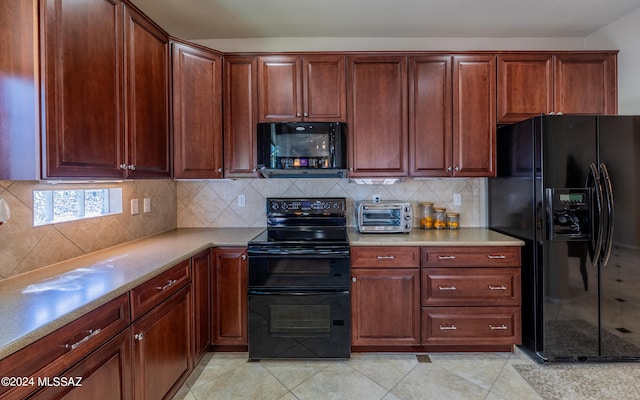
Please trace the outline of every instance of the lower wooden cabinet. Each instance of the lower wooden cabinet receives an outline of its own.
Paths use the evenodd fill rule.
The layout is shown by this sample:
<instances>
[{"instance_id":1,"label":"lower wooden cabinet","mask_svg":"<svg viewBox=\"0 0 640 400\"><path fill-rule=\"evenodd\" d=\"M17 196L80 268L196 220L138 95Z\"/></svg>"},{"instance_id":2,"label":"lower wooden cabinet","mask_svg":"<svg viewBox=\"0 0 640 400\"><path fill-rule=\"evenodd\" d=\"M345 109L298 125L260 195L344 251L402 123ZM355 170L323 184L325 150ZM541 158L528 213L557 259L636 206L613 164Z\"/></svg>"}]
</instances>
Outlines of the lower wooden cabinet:
<instances>
[{"instance_id":1,"label":"lower wooden cabinet","mask_svg":"<svg viewBox=\"0 0 640 400\"><path fill-rule=\"evenodd\" d=\"M414 346L420 344L420 252L418 247L354 247L351 251L351 273L352 277L351 294L352 346Z\"/></svg>"},{"instance_id":2,"label":"lower wooden cabinet","mask_svg":"<svg viewBox=\"0 0 640 400\"><path fill-rule=\"evenodd\" d=\"M133 363L134 399L139 400L171 399L191 371L191 332L190 293L191 285L189 284L156 307L132 325L133 345Z\"/></svg>"},{"instance_id":3,"label":"lower wooden cabinet","mask_svg":"<svg viewBox=\"0 0 640 400\"><path fill-rule=\"evenodd\" d=\"M247 312L248 288L248 265L246 248L215 248L213 252L215 268L212 287L214 302L212 322L212 340L214 345L248 346L248 316Z\"/></svg>"},{"instance_id":4,"label":"lower wooden cabinet","mask_svg":"<svg viewBox=\"0 0 640 400\"><path fill-rule=\"evenodd\" d=\"M64 400L129 400L133 399L131 372L131 332L128 328L122 332L80 362L76 366L65 372L58 377L63 384L58 386L53 378L49 379L52 385L38 392L32 399L37 400L53 399Z\"/></svg>"},{"instance_id":5,"label":"lower wooden cabinet","mask_svg":"<svg viewBox=\"0 0 640 400\"><path fill-rule=\"evenodd\" d=\"M208 350L211 340L211 281L212 251L208 249L192 257L191 261L192 265L192 319L193 341L193 362L195 366Z\"/></svg>"}]
</instances>

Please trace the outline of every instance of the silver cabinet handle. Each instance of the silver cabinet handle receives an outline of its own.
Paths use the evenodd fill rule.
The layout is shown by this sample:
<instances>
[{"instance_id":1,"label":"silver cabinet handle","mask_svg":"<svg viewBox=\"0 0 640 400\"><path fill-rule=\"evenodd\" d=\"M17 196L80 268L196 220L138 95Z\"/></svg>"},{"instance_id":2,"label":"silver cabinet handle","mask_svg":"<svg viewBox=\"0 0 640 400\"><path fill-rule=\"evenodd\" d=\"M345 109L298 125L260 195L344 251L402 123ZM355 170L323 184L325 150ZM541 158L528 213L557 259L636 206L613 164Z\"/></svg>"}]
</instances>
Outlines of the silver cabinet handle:
<instances>
[{"instance_id":1,"label":"silver cabinet handle","mask_svg":"<svg viewBox=\"0 0 640 400\"><path fill-rule=\"evenodd\" d=\"M455 324L448 325L444 325L440 324L439 327L440 330L457 330L457 328Z\"/></svg>"},{"instance_id":2,"label":"silver cabinet handle","mask_svg":"<svg viewBox=\"0 0 640 400\"><path fill-rule=\"evenodd\" d=\"M488 285L488 288L491 290L506 290L508 289L507 286L503 285L497 286Z\"/></svg>"},{"instance_id":3,"label":"silver cabinet handle","mask_svg":"<svg viewBox=\"0 0 640 400\"><path fill-rule=\"evenodd\" d=\"M82 339L77 342L73 344L65 344L64 347L72 350L78 347L89 340L94 336L100 333L102 329L98 328L100 329L93 330L89 330L88 332L89 334Z\"/></svg>"},{"instance_id":4,"label":"silver cabinet handle","mask_svg":"<svg viewBox=\"0 0 640 400\"><path fill-rule=\"evenodd\" d=\"M444 286L438 285L439 290L444 291L454 291L458 289L453 285L448 286Z\"/></svg>"},{"instance_id":5,"label":"silver cabinet handle","mask_svg":"<svg viewBox=\"0 0 640 400\"><path fill-rule=\"evenodd\" d=\"M395 259L395 256L391 255L392 256L379 256L381 255L377 256L377 259L381 260L386 259Z\"/></svg>"},{"instance_id":6,"label":"silver cabinet handle","mask_svg":"<svg viewBox=\"0 0 640 400\"><path fill-rule=\"evenodd\" d=\"M128 169L132 171L134 171L136 168L136 166L132 164L130 165L128 165Z\"/></svg>"},{"instance_id":7,"label":"silver cabinet handle","mask_svg":"<svg viewBox=\"0 0 640 400\"><path fill-rule=\"evenodd\" d=\"M451 260L456 259L456 256L437 256L438 260Z\"/></svg>"},{"instance_id":8,"label":"silver cabinet handle","mask_svg":"<svg viewBox=\"0 0 640 400\"><path fill-rule=\"evenodd\" d=\"M139 333L134 335L134 339L138 341L142 341L144 337L144 334L143 333Z\"/></svg>"},{"instance_id":9,"label":"silver cabinet handle","mask_svg":"<svg viewBox=\"0 0 640 400\"><path fill-rule=\"evenodd\" d=\"M505 259L508 257L505 255L488 255L487 257L490 259Z\"/></svg>"},{"instance_id":10,"label":"silver cabinet handle","mask_svg":"<svg viewBox=\"0 0 640 400\"><path fill-rule=\"evenodd\" d=\"M173 280L169 280L165 286L157 286L156 289L162 291L166 290L167 289L177 283L177 280L175 279Z\"/></svg>"},{"instance_id":11,"label":"silver cabinet handle","mask_svg":"<svg viewBox=\"0 0 640 400\"><path fill-rule=\"evenodd\" d=\"M495 325L489 324L490 330L507 330L508 328L507 326L503 324L499 325Z\"/></svg>"},{"instance_id":12,"label":"silver cabinet handle","mask_svg":"<svg viewBox=\"0 0 640 400\"><path fill-rule=\"evenodd\" d=\"M124 163L122 164L120 164L119 167L121 169L126 169L124 170L128 169L129 165L128 167L128 164Z\"/></svg>"}]
</instances>

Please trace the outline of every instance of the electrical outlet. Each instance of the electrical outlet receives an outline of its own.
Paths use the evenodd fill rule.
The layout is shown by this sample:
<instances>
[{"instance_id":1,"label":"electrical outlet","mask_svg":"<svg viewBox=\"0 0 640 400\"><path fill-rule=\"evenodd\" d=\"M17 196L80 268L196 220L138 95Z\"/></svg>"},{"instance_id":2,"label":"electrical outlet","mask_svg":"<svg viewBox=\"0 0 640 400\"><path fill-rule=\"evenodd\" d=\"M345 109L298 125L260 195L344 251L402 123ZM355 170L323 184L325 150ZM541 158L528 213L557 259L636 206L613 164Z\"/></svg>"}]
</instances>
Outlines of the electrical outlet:
<instances>
[{"instance_id":1,"label":"electrical outlet","mask_svg":"<svg viewBox=\"0 0 640 400\"><path fill-rule=\"evenodd\" d=\"M457 193L453 195L453 202L454 206L461 206L461 194Z\"/></svg>"},{"instance_id":2,"label":"electrical outlet","mask_svg":"<svg viewBox=\"0 0 640 400\"><path fill-rule=\"evenodd\" d=\"M246 199L245 195L241 194L242 195L238 195L237 203L239 208L245 208L246 206Z\"/></svg>"},{"instance_id":3,"label":"electrical outlet","mask_svg":"<svg viewBox=\"0 0 640 400\"><path fill-rule=\"evenodd\" d=\"M150 213L151 211L151 199L149 198L144 198L143 205L143 212L146 213Z\"/></svg>"},{"instance_id":4,"label":"electrical outlet","mask_svg":"<svg viewBox=\"0 0 640 400\"><path fill-rule=\"evenodd\" d=\"M131 202L131 215L135 215L139 214L139 208L138 199L132 199Z\"/></svg>"},{"instance_id":5,"label":"electrical outlet","mask_svg":"<svg viewBox=\"0 0 640 400\"><path fill-rule=\"evenodd\" d=\"M381 196L378 194L374 194L372 197L372 198L375 203L379 203L381 200Z\"/></svg>"}]
</instances>

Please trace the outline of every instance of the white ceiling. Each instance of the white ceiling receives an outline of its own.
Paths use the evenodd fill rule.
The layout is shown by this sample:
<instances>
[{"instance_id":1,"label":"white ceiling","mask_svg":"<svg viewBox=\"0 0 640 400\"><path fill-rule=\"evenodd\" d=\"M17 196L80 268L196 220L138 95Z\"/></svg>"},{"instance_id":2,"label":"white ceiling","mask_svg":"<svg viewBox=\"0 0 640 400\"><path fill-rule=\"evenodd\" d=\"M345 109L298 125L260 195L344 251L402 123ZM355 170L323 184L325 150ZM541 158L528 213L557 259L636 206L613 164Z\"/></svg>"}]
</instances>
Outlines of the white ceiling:
<instances>
[{"instance_id":1,"label":"white ceiling","mask_svg":"<svg viewBox=\"0 0 640 400\"><path fill-rule=\"evenodd\" d=\"M210 39L284 37L389 37L393 38L430 37L584 37L630 12L640 7L640 0L133 0L131 1L173 36L189 40Z\"/></svg>"}]
</instances>

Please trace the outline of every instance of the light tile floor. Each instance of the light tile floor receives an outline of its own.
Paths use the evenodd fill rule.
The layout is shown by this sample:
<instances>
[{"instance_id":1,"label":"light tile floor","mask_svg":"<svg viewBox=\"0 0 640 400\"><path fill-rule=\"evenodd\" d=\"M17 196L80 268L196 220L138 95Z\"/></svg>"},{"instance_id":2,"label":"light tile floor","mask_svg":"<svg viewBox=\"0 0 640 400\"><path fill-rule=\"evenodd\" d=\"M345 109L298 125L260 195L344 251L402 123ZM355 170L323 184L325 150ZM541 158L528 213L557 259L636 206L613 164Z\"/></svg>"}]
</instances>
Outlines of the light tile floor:
<instances>
[{"instance_id":1,"label":"light tile floor","mask_svg":"<svg viewBox=\"0 0 640 400\"><path fill-rule=\"evenodd\" d=\"M354 353L349 360L339 361L309 360L305 361L265 360L249 362L246 353L208 353L196 368L173 400L249 400L253 399L308 400L342 399L351 400L423 400L427 399L468 400L542 400L513 367L514 364L530 364L535 363L517 349L514 353L428 353L432 363L419 363L414 353Z\"/></svg>"}]
</instances>

